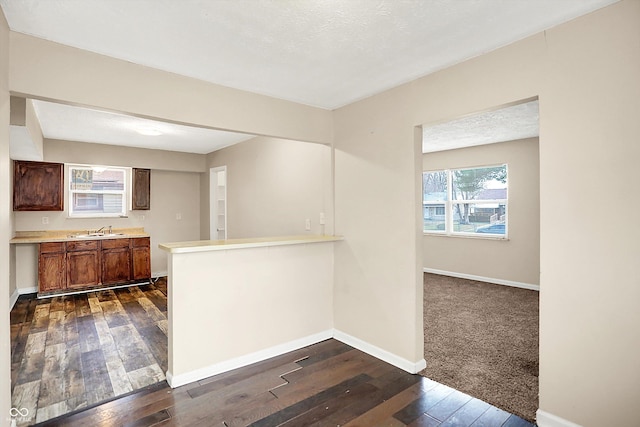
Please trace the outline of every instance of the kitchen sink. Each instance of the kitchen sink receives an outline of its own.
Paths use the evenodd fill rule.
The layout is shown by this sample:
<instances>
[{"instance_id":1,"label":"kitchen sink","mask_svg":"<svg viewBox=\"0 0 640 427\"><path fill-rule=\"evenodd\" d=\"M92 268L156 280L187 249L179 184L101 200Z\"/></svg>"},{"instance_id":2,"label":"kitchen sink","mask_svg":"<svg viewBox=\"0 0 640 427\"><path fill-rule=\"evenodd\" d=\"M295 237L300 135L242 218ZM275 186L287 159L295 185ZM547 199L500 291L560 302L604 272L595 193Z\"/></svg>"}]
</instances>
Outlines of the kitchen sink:
<instances>
[{"instance_id":1,"label":"kitchen sink","mask_svg":"<svg viewBox=\"0 0 640 427\"><path fill-rule=\"evenodd\" d=\"M125 234L123 233L89 233L85 234L76 234L68 235L69 238L88 238L86 239L93 238L106 238L113 237L122 236Z\"/></svg>"}]
</instances>

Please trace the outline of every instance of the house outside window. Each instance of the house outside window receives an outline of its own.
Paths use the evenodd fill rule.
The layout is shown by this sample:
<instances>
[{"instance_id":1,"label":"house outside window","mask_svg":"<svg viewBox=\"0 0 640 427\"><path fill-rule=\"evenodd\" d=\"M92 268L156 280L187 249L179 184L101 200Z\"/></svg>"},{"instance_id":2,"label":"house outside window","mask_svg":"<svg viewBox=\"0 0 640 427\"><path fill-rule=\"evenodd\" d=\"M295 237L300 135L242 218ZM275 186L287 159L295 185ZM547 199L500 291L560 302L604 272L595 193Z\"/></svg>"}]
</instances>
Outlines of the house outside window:
<instances>
[{"instance_id":1,"label":"house outside window","mask_svg":"<svg viewBox=\"0 0 640 427\"><path fill-rule=\"evenodd\" d=\"M128 172L127 168L113 167L102 167L86 165L69 165L69 217L112 217L125 216L127 211L127 182Z\"/></svg>"},{"instance_id":2,"label":"house outside window","mask_svg":"<svg viewBox=\"0 0 640 427\"><path fill-rule=\"evenodd\" d=\"M480 237L489 236L506 238L507 234L508 190L507 171L507 164L494 166L436 171L423 172L423 200L424 232L443 235L463 235Z\"/></svg>"}]
</instances>

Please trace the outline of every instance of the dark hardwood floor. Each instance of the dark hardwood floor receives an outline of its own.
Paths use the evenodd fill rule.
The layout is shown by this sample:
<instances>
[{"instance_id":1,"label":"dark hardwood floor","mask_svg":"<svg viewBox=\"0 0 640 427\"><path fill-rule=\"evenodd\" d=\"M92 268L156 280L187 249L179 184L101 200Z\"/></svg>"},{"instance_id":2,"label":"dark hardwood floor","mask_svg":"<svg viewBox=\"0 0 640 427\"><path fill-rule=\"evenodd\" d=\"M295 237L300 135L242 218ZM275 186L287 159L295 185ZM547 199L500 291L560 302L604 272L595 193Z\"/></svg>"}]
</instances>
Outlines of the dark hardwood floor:
<instances>
[{"instance_id":1,"label":"dark hardwood floor","mask_svg":"<svg viewBox=\"0 0 640 427\"><path fill-rule=\"evenodd\" d=\"M11 342L12 406L27 412L26 416L20 417L18 425L27 425L45 420L113 398L164 380L167 367L167 319L166 282L162 280L154 284L41 299L37 299L35 295L24 295L19 298L11 312Z\"/></svg>"},{"instance_id":2,"label":"dark hardwood floor","mask_svg":"<svg viewBox=\"0 0 640 427\"><path fill-rule=\"evenodd\" d=\"M163 383L149 387L137 393L44 423L43 426L218 426L222 427L243 426L413 426L532 427L530 423L479 400L418 375L412 375L338 341L331 339L287 354L174 389Z\"/></svg>"},{"instance_id":3,"label":"dark hardwood floor","mask_svg":"<svg viewBox=\"0 0 640 427\"><path fill-rule=\"evenodd\" d=\"M530 423L493 406L424 377L412 375L336 340L329 340L242 368L173 389L163 379L167 368L166 327L166 283L162 280L152 285L41 300L22 296L11 313L12 348L12 398L14 408L29 408L29 416L17 420L19 425L66 426L227 426L386 426L533 427Z\"/></svg>"}]
</instances>

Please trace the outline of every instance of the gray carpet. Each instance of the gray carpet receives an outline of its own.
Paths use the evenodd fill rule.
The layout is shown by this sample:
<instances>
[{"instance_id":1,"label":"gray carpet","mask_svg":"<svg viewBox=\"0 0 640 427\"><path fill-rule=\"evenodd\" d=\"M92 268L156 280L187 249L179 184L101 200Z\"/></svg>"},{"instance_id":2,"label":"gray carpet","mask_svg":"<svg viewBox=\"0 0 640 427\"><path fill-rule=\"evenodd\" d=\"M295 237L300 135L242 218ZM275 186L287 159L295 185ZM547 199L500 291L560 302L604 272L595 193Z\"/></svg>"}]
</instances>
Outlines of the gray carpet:
<instances>
[{"instance_id":1,"label":"gray carpet","mask_svg":"<svg viewBox=\"0 0 640 427\"><path fill-rule=\"evenodd\" d=\"M424 273L425 358L428 366L421 374L533 422L538 405L538 292L505 286Z\"/></svg>"}]
</instances>

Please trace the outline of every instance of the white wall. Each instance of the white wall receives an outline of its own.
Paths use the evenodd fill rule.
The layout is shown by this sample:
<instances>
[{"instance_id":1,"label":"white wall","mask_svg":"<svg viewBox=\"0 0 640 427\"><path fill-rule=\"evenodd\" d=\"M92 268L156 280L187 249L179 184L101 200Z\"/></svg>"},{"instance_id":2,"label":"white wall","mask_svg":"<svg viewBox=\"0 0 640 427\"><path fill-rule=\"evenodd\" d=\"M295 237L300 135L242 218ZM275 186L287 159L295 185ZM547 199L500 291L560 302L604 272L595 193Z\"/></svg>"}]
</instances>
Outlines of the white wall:
<instances>
[{"instance_id":1,"label":"white wall","mask_svg":"<svg viewBox=\"0 0 640 427\"><path fill-rule=\"evenodd\" d=\"M503 240L437 236L425 234L423 238L423 264L425 268L509 282L519 285L539 286L540 264L540 247L539 158L538 138L499 143L467 148L423 154L423 167L425 171L508 163L508 240Z\"/></svg>"},{"instance_id":2,"label":"white wall","mask_svg":"<svg viewBox=\"0 0 640 427\"><path fill-rule=\"evenodd\" d=\"M264 237L288 235L319 234L333 234L332 182L331 177L331 149L326 145L264 137L258 137L248 141L208 154L208 167L227 166L227 222L228 238ZM325 225L320 225L320 212L325 214ZM305 227L305 219L310 219L311 229L307 231ZM206 215L201 219L208 223L209 212L206 208ZM208 207L208 193L203 203Z\"/></svg>"},{"instance_id":3,"label":"white wall","mask_svg":"<svg viewBox=\"0 0 640 427\"><path fill-rule=\"evenodd\" d=\"M10 339L9 303L10 285L10 254L8 241L12 236L11 205L10 190L10 174L11 164L9 156L9 106L10 102L8 74L9 62L9 29L4 16L0 10L0 344L0 378L4 379L0 383L0 426L8 426L10 422L8 415L11 405L11 386L10 382L11 374L10 354L11 350Z\"/></svg>"}]
</instances>

